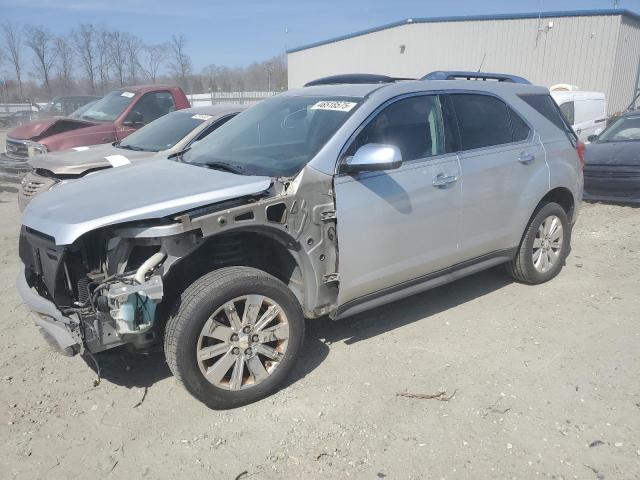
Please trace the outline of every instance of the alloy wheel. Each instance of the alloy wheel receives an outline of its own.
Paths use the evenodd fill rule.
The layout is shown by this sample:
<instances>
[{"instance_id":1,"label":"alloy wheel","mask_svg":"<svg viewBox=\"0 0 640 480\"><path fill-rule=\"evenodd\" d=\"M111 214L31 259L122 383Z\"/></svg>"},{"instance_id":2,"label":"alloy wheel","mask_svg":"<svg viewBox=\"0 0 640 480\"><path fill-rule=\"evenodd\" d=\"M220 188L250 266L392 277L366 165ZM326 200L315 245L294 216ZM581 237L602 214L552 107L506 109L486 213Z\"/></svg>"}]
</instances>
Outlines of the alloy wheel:
<instances>
[{"instance_id":1,"label":"alloy wheel","mask_svg":"<svg viewBox=\"0 0 640 480\"><path fill-rule=\"evenodd\" d=\"M552 269L558 262L562 252L564 236L563 227L560 218L555 215L550 215L544 219L538 228L533 244L532 257L534 268L541 273L545 273Z\"/></svg>"},{"instance_id":2,"label":"alloy wheel","mask_svg":"<svg viewBox=\"0 0 640 480\"><path fill-rule=\"evenodd\" d=\"M216 387L231 390L241 390L253 387L268 378L276 369L285 355L289 337L289 323L283 310L273 299L260 295L245 295L229 301L217 309L204 324L198 340L196 354L198 365L205 378Z\"/></svg>"}]
</instances>

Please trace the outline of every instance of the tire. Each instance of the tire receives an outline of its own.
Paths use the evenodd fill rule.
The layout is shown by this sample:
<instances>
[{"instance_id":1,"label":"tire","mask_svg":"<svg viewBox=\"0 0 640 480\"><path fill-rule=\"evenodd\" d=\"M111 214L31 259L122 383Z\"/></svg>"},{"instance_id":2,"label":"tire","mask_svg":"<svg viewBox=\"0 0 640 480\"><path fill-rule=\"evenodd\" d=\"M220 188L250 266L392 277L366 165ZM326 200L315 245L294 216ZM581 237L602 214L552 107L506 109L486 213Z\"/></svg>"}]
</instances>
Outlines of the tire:
<instances>
[{"instance_id":1,"label":"tire","mask_svg":"<svg viewBox=\"0 0 640 480\"><path fill-rule=\"evenodd\" d=\"M564 264L570 248L571 228L566 212L559 204L551 202L542 205L537 209L529 223L520 243L515 258L507 264L507 271L515 280L529 284L539 284L549 281L559 273ZM554 224L553 219L557 219L556 228L550 235L544 232L545 228L553 228ZM557 222L563 229L558 233ZM547 237L553 237L553 241ZM540 254L536 257L538 250ZM559 241L559 248L553 248L558 246Z\"/></svg>"},{"instance_id":2,"label":"tire","mask_svg":"<svg viewBox=\"0 0 640 480\"><path fill-rule=\"evenodd\" d=\"M178 381L196 398L212 409L229 409L252 403L273 393L282 387L296 360L304 339L304 317L298 300L284 283L263 271L247 267L229 267L213 271L198 279L185 290L177 301L166 327L164 346L167 363ZM232 360L228 372L224 369Z\"/></svg>"}]
</instances>

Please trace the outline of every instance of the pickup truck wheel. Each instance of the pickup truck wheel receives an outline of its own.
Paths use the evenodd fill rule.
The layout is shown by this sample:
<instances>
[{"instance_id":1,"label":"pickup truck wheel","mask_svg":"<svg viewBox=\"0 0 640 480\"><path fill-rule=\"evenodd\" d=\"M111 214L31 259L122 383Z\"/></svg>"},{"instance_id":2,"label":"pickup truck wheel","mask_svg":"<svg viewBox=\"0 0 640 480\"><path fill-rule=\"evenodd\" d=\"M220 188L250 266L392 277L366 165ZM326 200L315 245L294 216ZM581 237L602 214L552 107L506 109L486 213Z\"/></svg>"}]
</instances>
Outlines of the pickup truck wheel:
<instances>
[{"instance_id":1,"label":"pickup truck wheel","mask_svg":"<svg viewBox=\"0 0 640 480\"><path fill-rule=\"evenodd\" d=\"M516 257L507 264L507 271L515 279L524 283L535 284L546 282L557 275L564 264L568 251L570 240L570 227L566 212L559 204L551 202L544 205L539 209L530 222L520 244Z\"/></svg>"},{"instance_id":2,"label":"pickup truck wheel","mask_svg":"<svg viewBox=\"0 0 640 480\"><path fill-rule=\"evenodd\" d=\"M200 278L187 288L181 296L167 324L165 336L165 352L168 365L179 382L195 397L212 409L228 409L252 403L272 393L281 387L293 366L304 339L304 320L301 308L296 298L286 285L274 277L257 269L245 267L229 267L214 271Z\"/></svg>"}]
</instances>

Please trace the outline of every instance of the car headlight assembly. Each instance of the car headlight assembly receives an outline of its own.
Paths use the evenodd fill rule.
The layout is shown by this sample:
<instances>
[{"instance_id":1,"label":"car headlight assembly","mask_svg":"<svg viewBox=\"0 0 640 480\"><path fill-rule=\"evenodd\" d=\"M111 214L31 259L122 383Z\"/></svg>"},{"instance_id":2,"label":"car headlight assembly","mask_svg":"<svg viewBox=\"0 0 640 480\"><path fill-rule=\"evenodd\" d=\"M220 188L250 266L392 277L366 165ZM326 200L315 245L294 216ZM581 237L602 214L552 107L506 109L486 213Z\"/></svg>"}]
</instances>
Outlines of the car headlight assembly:
<instances>
[{"instance_id":1,"label":"car headlight assembly","mask_svg":"<svg viewBox=\"0 0 640 480\"><path fill-rule=\"evenodd\" d=\"M36 155L43 154L47 153L47 148L45 145L33 142L28 144L27 145L28 153L29 157L32 157Z\"/></svg>"}]
</instances>

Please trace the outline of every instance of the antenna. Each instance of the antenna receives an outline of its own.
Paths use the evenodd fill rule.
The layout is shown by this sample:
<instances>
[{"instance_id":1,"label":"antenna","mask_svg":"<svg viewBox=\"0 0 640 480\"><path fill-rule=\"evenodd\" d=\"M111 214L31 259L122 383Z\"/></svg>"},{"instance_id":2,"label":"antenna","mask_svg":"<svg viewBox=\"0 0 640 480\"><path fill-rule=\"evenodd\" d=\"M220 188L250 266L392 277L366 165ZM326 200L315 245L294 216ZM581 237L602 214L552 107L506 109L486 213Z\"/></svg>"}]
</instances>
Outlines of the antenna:
<instances>
[{"instance_id":1,"label":"antenna","mask_svg":"<svg viewBox=\"0 0 640 480\"><path fill-rule=\"evenodd\" d=\"M482 60L479 67L477 71L478 73L481 72L482 67L486 58L486 51L483 56Z\"/></svg>"}]
</instances>

